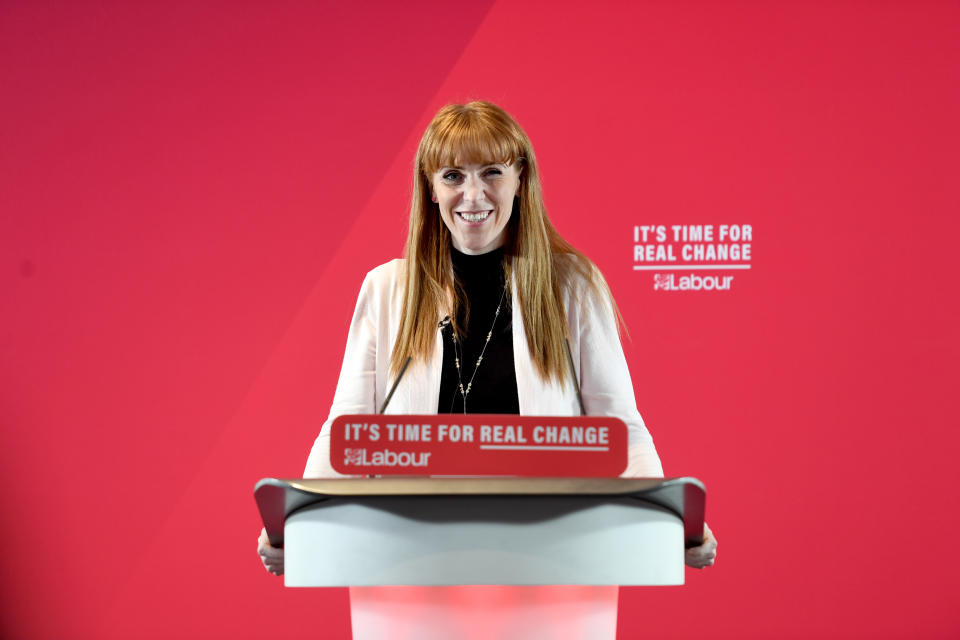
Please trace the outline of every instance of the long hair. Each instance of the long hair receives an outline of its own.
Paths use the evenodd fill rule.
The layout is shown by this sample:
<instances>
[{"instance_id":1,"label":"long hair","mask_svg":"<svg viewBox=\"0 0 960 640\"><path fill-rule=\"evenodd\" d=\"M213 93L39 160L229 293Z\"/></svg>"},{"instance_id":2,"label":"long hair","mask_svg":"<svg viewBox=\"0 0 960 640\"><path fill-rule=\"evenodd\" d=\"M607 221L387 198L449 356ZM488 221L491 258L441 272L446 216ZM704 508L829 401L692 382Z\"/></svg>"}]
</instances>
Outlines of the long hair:
<instances>
[{"instance_id":1,"label":"long hair","mask_svg":"<svg viewBox=\"0 0 960 640\"><path fill-rule=\"evenodd\" d=\"M531 357L542 379L562 383L569 375L565 342L568 332L562 293L578 277L598 299L607 301L612 314L621 319L611 294L594 264L562 238L550 222L544 206L536 157L528 137L514 119L501 108L489 102L475 101L463 105L453 104L442 107L428 126L420 142L414 162L412 202L405 253L405 289L400 324L391 359L391 373L396 376L408 357L414 360L427 359L435 347L437 321L448 314L455 323L460 308L468 309L468 302L455 281L450 255L451 237L431 196L431 176L442 167L473 163L521 163L520 185L508 225L504 256L508 287L513 280L522 317Z\"/></svg>"}]
</instances>

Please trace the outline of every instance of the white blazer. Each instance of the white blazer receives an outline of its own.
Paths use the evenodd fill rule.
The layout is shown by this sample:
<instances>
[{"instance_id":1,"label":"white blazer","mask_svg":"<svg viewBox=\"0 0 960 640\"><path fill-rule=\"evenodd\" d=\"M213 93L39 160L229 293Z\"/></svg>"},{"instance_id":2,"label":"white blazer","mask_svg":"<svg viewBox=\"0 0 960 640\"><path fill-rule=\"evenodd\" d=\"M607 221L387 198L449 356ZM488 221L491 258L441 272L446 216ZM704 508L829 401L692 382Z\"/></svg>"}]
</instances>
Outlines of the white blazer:
<instances>
[{"instance_id":1,"label":"white blazer","mask_svg":"<svg viewBox=\"0 0 960 640\"><path fill-rule=\"evenodd\" d=\"M346 414L375 414L394 380L388 376L391 353L399 327L403 288L401 277L403 261L398 259L372 269L364 280L350 327L342 366L330 414L313 446L304 471L304 478L340 476L329 463L330 425L335 417ZM628 425L629 464L623 476L636 477L663 477L663 471L651 437L637 409L632 384L613 313L606 301L597 298L581 283L565 292L564 301L571 338L570 347L587 415L617 416ZM545 382L538 374L530 355L516 290L513 286L512 336L520 415L580 415L575 388L569 381L562 385ZM433 355L425 362L411 361L386 410L388 414L432 414L438 412L443 347L442 336L438 329Z\"/></svg>"}]
</instances>

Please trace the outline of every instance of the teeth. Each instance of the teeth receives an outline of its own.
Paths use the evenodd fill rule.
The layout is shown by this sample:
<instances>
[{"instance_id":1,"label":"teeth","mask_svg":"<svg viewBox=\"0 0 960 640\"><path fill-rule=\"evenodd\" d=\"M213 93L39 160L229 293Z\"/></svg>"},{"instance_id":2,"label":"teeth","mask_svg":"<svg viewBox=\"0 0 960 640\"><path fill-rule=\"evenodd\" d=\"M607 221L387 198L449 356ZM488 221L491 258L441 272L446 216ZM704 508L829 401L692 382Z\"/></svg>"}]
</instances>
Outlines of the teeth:
<instances>
[{"instance_id":1,"label":"teeth","mask_svg":"<svg viewBox=\"0 0 960 640\"><path fill-rule=\"evenodd\" d=\"M488 216L490 212L486 211L487 212L475 213L469 213L459 212L459 215L469 222L479 222L483 220Z\"/></svg>"}]
</instances>

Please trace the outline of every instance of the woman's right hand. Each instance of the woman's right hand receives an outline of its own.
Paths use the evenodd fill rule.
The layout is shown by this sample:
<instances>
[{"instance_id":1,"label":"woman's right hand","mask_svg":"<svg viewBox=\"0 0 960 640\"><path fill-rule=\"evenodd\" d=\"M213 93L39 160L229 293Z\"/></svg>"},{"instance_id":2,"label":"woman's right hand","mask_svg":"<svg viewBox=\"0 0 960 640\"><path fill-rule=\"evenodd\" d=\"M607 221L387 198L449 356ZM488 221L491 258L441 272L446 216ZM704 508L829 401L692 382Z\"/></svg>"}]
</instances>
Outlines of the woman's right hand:
<instances>
[{"instance_id":1,"label":"woman's right hand","mask_svg":"<svg viewBox=\"0 0 960 640\"><path fill-rule=\"evenodd\" d=\"M283 548L275 548L270 543L266 533L265 528L263 528L258 539L258 553L267 571L278 576L284 574L284 552Z\"/></svg>"}]
</instances>

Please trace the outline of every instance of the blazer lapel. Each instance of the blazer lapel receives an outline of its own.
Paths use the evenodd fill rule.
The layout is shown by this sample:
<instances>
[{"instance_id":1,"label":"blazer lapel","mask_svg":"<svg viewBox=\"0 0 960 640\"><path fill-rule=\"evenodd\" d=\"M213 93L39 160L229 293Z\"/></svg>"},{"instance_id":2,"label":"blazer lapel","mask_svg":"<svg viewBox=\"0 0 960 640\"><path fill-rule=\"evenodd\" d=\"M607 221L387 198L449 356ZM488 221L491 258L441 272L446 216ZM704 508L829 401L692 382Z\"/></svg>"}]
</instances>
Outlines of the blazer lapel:
<instances>
[{"instance_id":1,"label":"blazer lapel","mask_svg":"<svg viewBox=\"0 0 960 640\"><path fill-rule=\"evenodd\" d=\"M404 398L406 402L395 407L388 407L388 413L432 414L438 413L440 384L441 379L443 344L442 334L438 329L433 354L424 362L411 362L407 372L401 384L405 389Z\"/></svg>"},{"instance_id":2,"label":"blazer lapel","mask_svg":"<svg viewBox=\"0 0 960 640\"><path fill-rule=\"evenodd\" d=\"M512 326L513 348L519 405L521 415L579 415L579 408L573 387L569 382L561 386L554 382L544 382L532 361L515 285L512 289Z\"/></svg>"},{"instance_id":3,"label":"blazer lapel","mask_svg":"<svg viewBox=\"0 0 960 640\"><path fill-rule=\"evenodd\" d=\"M519 409L521 415L535 415L537 392L531 388L531 382L537 379L530 356L525 332L525 328L517 294L515 278L513 278L511 289L511 305L513 353L516 377Z\"/></svg>"}]
</instances>

